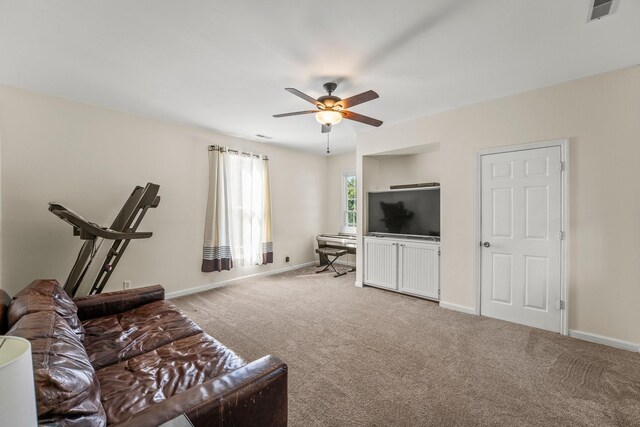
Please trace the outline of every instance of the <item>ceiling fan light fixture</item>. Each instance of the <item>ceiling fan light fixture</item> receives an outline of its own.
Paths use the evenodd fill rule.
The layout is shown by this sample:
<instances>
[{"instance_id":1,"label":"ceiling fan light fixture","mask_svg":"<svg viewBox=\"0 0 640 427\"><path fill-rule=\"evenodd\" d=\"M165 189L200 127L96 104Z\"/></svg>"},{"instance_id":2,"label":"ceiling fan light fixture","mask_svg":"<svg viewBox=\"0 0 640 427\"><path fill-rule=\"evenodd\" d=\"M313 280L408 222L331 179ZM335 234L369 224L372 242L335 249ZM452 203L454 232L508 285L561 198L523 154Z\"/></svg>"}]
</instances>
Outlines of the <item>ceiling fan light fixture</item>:
<instances>
[{"instance_id":1,"label":"ceiling fan light fixture","mask_svg":"<svg viewBox=\"0 0 640 427\"><path fill-rule=\"evenodd\" d=\"M343 116L340 112L331 110L324 110L316 113L315 117L318 122L322 124L333 125L338 123L342 120Z\"/></svg>"},{"instance_id":2,"label":"ceiling fan light fixture","mask_svg":"<svg viewBox=\"0 0 640 427\"><path fill-rule=\"evenodd\" d=\"M314 105L318 110L310 110L279 114L274 115L275 118L285 117L310 114L315 114L316 121L322 124L321 132L328 134L331 130L331 126L340 122L343 118L376 127L382 126L383 122L373 118L350 111L351 107L379 98L379 96L375 91L371 90L343 99L332 94L338 85L333 82L327 82L323 86L328 93L316 99L294 88L285 88L286 91ZM598 1L608 1L606 0L595 0Z\"/></svg>"}]
</instances>

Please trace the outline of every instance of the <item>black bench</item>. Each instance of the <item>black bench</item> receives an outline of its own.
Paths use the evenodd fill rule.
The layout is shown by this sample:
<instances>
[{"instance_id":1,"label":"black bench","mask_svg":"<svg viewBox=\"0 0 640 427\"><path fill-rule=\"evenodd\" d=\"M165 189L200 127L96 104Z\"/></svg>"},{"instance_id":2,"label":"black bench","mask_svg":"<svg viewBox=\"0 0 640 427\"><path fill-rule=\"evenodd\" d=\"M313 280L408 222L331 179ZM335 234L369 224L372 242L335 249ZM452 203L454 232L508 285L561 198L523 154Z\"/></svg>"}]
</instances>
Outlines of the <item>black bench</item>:
<instances>
[{"instance_id":1,"label":"black bench","mask_svg":"<svg viewBox=\"0 0 640 427\"><path fill-rule=\"evenodd\" d=\"M341 273L337 270L333 264L340 257L348 253L346 249L323 248L319 248L314 251L319 254L321 258L324 258L328 263L323 270L316 271L316 273L321 273L328 270L331 267L336 273L333 277L338 277L347 274L347 271ZM333 259L329 259L329 256L333 256Z\"/></svg>"}]
</instances>

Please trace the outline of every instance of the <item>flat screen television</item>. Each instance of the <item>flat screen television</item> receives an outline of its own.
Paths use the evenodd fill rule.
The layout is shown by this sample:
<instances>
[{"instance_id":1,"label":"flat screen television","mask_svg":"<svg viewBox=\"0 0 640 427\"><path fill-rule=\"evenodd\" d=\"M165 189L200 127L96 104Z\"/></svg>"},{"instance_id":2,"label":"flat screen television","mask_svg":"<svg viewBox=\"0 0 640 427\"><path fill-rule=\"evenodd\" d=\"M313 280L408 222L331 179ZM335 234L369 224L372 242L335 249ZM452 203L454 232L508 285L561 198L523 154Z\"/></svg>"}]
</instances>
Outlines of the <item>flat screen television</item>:
<instances>
[{"instance_id":1,"label":"flat screen television","mask_svg":"<svg viewBox=\"0 0 640 427\"><path fill-rule=\"evenodd\" d=\"M397 234L415 236L440 236L440 187L436 188L400 190L373 192L368 192L368 233L376 233Z\"/></svg>"}]
</instances>

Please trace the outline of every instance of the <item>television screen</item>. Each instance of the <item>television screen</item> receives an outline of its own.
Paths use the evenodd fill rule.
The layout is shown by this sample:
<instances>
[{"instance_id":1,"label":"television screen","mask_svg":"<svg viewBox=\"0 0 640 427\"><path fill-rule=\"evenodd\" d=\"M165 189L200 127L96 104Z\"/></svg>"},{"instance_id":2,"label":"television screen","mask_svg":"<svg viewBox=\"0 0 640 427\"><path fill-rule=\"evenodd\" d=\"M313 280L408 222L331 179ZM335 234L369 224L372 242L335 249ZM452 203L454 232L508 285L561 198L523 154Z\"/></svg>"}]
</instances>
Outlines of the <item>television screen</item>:
<instances>
[{"instance_id":1,"label":"television screen","mask_svg":"<svg viewBox=\"0 0 640 427\"><path fill-rule=\"evenodd\" d=\"M395 191L373 192L368 192L368 233L385 233L430 236L440 236L440 188L435 189L416 189Z\"/></svg>"}]
</instances>

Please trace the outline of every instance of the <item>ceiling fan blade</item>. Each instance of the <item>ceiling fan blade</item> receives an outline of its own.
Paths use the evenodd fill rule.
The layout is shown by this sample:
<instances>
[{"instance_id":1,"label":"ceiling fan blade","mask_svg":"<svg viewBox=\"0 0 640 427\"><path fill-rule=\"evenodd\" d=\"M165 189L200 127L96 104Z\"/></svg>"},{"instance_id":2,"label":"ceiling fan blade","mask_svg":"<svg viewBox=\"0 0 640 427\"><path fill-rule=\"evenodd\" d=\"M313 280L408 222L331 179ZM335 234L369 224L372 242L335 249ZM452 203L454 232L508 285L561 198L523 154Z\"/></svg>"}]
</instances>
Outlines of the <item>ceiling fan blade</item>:
<instances>
[{"instance_id":1,"label":"ceiling fan blade","mask_svg":"<svg viewBox=\"0 0 640 427\"><path fill-rule=\"evenodd\" d=\"M321 132L323 133L327 133L331 132L331 125L323 124L321 126Z\"/></svg>"},{"instance_id":2,"label":"ceiling fan blade","mask_svg":"<svg viewBox=\"0 0 640 427\"><path fill-rule=\"evenodd\" d=\"M378 98L379 96L375 91L371 90L364 92L342 100L336 103L342 105L343 109L347 109L356 105Z\"/></svg>"},{"instance_id":3,"label":"ceiling fan blade","mask_svg":"<svg viewBox=\"0 0 640 427\"><path fill-rule=\"evenodd\" d=\"M300 91L294 88L285 88L285 90L317 106L319 103L317 100L308 95L307 95Z\"/></svg>"},{"instance_id":4,"label":"ceiling fan blade","mask_svg":"<svg viewBox=\"0 0 640 427\"><path fill-rule=\"evenodd\" d=\"M307 111L302 111L287 113L285 113L273 115L273 117L278 118L292 116L307 114L316 113L319 111L317 110L305 110Z\"/></svg>"},{"instance_id":5,"label":"ceiling fan blade","mask_svg":"<svg viewBox=\"0 0 640 427\"><path fill-rule=\"evenodd\" d=\"M367 116L344 110L340 113L342 113L345 119L356 121L377 127L381 126L384 122Z\"/></svg>"}]
</instances>

